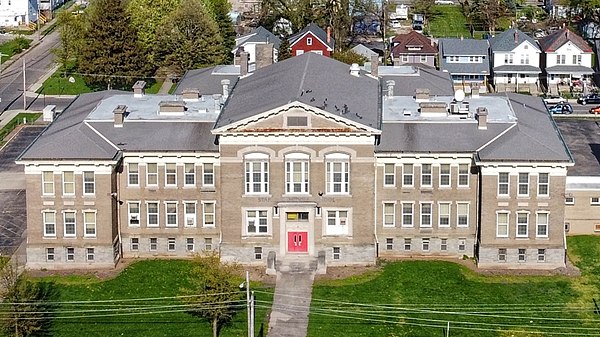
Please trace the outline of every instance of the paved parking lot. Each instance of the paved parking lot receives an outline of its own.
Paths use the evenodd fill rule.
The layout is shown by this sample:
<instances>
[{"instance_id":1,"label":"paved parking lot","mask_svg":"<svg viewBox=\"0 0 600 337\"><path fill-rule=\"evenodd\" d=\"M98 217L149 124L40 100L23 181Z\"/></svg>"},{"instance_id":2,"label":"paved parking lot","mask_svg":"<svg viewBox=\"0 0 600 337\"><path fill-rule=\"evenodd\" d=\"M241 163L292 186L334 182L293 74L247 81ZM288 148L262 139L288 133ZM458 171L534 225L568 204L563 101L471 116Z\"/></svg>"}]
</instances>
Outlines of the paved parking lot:
<instances>
[{"instance_id":1,"label":"paved parking lot","mask_svg":"<svg viewBox=\"0 0 600 337\"><path fill-rule=\"evenodd\" d=\"M569 168L569 175L580 176L600 176L600 120L585 120L568 118L570 119L557 119L555 120L569 148L573 155L576 166Z\"/></svg>"},{"instance_id":2,"label":"paved parking lot","mask_svg":"<svg viewBox=\"0 0 600 337\"><path fill-rule=\"evenodd\" d=\"M0 172L23 172L23 167L14 163L16 159L27 147L43 130L45 126L28 126L20 130L16 137L11 140L5 148L0 151Z\"/></svg>"},{"instance_id":3,"label":"paved parking lot","mask_svg":"<svg viewBox=\"0 0 600 337\"><path fill-rule=\"evenodd\" d=\"M23 235L26 228L25 190L18 190L14 191L0 191L0 254L5 255L11 255L18 247L24 239Z\"/></svg>"}]
</instances>

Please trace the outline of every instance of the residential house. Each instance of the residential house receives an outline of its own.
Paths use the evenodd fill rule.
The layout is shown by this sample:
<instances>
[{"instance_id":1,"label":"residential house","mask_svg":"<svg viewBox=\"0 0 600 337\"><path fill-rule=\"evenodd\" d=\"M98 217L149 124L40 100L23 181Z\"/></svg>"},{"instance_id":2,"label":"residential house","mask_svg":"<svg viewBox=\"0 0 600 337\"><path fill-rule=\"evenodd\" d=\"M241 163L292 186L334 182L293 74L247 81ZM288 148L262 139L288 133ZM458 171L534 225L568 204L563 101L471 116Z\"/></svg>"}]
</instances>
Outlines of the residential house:
<instances>
[{"instance_id":1,"label":"residential house","mask_svg":"<svg viewBox=\"0 0 600 337\"><path fill-rule=\"evenodd\" d=\"M535 40L516 28L511 28L493 37L490 41L490 48L492 60L492 69L493 81L497 92L509 91L514 92L525 91L531 93L536 93L539 91L540 59L541 52Z\"/></svg>"},{"instance_id":2,"label":"residential house","mask_svg":"<svg viewBox=\"0 0 600 337\"><path fill-rule=\"evenodd\" d=\"M488 268L550 269L564 266L564 201L565 177L572 160L541 99L515 94L503 96L474 96L456 101L448 73L416 67L380 67L374 57L370 73L311 52L244 74L234 83L209 71L197 75L197 83L181 81L192 88L178 88L179 95L145 95L139 82L132 93L112 91L80 95L18 159L26 173L28 226L27 266L48 269L112 267L120 257L189 257L202 250L217 250L223 259L272 268L275 259L284 264L292 258L329 265L373 264L378 257L415 256L476 257L480 266ZM438 85L430 90L424 86L437 80ZM192 89L209 82L203 89Z\"/></svg>"},{"instance_id":3,"label":"residential house","mask_svg":"<svg viewBox=\"0 0 600 337\"><path fill-rule=\"evenodd\" d=\"M65 0L39 0L40 11L43 16L44 16L44 20L49 20L53 18L53 11L57 9L65 3ZM83 2L83 1L78 5L87 5L87 1Z\"/></svg>"},{"instance_id":4,"label":"residential house","mask_svg":"<svg viewBox=\"0 0 600 337\"><path fill-rule=\"evenodd\" d=\"M374 56L379 57L379 54L366 46L362 44L359 44L350 49L354 52L362 56L367 60L369 60Z\"/></svg>"},{"instance_id":5,"label":"residential house","mask_svg":"<svg viewBox=\"0 0 600 337\"><path fill-rule=\"evenodd\" d=\"M310 23L302 30L298 33L288 38L290 45L291 55L296 56L301 55L307 52L311 52L330 57L332 52L334 51L335 41L331 36L331 30L329 26L326 32L314 23Z\"/></svg>"},{"instance_id":6,"label":"residential house","mask_svg":"<svg viewBox=\"0 0 600 337\"><path fill-rule=\"evenodd\" d=\"M445 38L439 40L440 64L440 70L450 73L456 88L468 91L472 89L478 90L480 92L487 92L487 79L490 74L489 51L489 45L487 40L464 39Z\"/></svg>"},{"instance_id":7,"label":"residential house","mask_svg":"<svg viewBox=\"0 0 600 337\"><path fill-rule=\"evenodd\" d=\"M0 2L0 26L7 27L16 27L29 25L37 21L38 13L38 2L35 0L8 0Z\"/></svg>"},{"instance_id":8,"label":"residential house","mask_svg":"<svg viewBox=\"0 0 600 337\"><path fill-rule=\"evenodd\" d=\"M278 37L263 27L261 26L254 29L249 33L238 37L235 40L235 48L231 51L235 55L241 47L249 56L249 66L253 67L256 61L257 47L259 45L263 46L271 43L273 47L271 50L272 53L271 58L273 62L277 62L278 53L281 41Z\"/></svg>"},{"instance_id":9,"label":"residential house","mask_svg":"<svg viewBox=\"0 0 600 337\"><path fill-rule=\"evenodd\" d=\"M591 84L591 78L594 73L592 66L595 55L592 48L583 38L564 27L550 35L540 39L538 41L543 53L542 56L542 66L544 69L544 77L548 88L551 93L556 93L565 91L569 91L574 88L583 91L584 85Z\"/></svg>"},{"instance_id":10,"label":"residential house","mask_svg":"<svg viewBox=\"0 0 600 337\"><path fill-rule=\"evenodd\" d=\"M392 41L391 57L394 65L398 66L399 65L412 64L422 66L435 67L435 60L438 54L438 50L436 44L424 35L415 31L411 31L410 33L404 34L399 34L394 37Z\"/></svg>"}]
</instances>

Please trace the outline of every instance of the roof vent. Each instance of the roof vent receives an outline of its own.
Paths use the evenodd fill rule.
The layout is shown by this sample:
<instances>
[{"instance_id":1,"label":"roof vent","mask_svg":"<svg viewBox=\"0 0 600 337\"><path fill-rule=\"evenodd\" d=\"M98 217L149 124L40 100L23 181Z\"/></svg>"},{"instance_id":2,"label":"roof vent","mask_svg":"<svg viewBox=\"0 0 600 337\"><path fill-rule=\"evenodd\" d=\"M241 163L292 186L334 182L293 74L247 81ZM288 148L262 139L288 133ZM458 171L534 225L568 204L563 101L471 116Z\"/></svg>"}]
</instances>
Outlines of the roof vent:
<instances>
[{"instance_id":1,"label":"roof vent","mask_svg":"<svg viewBox=\"0 0 600 337\"><path fill-rule=\"evenodd\" d=\"M415 91L415 98L416 102L424 102L429 101L430 97L430 93L429 89L423 88L417 88Z\"/></svg>"},{"instance_id":2,"label":"roof vent","mask_svg":"<svg viewBox=\"0 0 600 337\"><path fill-rule=\"evenodd\" d=\"M138 98L143 97L145 93L145 90L146 82L141 80L136 82L135 83L132 88L134 93L134 97Z\"/></svg>"},{"instance_id":3,"label":"roof vent","mask_svg":"<svg viewBox=\"0 0 600 337\"><path fill-rule=\"evenodd\" d=\"M394 91L395 81L393 80L388 80L387 82L386 80L387 90L387 96L389 97L393 97L394 95Z\"/></svg>"},{"instance_id":4,"label":"roof vent","mask_svg":"<svg viewBox=\"0 0 600 337\"><path fill-rule=\"evenodd\" d=\"M199 89L195 88L187 88L182 91L182 99L185 101L197 101L199 100L201 95Z\"/></svg>"},{"instance_id":5,"label":"roof vent","mask_svg":"<svg viewBox=\"0 0 600 337\"><path fill-rule=\"evenodd\" d=\"M161 101L159 104L159 115L184 115L186 110L186 106L185 102L181 101Z\"/></svg>"},{"instance_id":6,"label":"roof vent","mask_svg":"<svg viewBox=\"0 0 600 337\"><path fill-rule=\"evenodd\" d=\"M229 90L230 80L228 79L223 79L222 81L221 79L222 91L223 99L225 100L228 98L229 94Z\"/></svg>"},{"instance_id":7,"label":"roof vent","mask_svg":"<svg viewBox=\"0 0 600 337\"><path fill-rule=\"evenodd\" d=\"M420 115L423 117L447 117L447 106L445 102L423 102L419 104L420 110Z\"/></svg>"},{"instance_id":8,"label":"roof vent","mask_svg":"<svg viewBox=\"0 0 600 337\"><path fill-rule=\"evenodd\" d=\"M358 64L357 63L353 63L350 68L350 74L353 76L358 77L359 75L360 68Z\"/></svg>"},{"instance_id":9,"label":"roof vent","mask_svg":"<svg viewBox=\"0 0 600 337\"><path fill-rule=\"evenodd\" d=\"M126 115L127 106L125 105L119 105L113 110L114 122L114 127L123 127L124 119Z\"/></svg>"},{"instance_id":10,"label":"roof vent","mask_svg":"<svg viewBox=\"0 0 600 337\"><path fill-rule=\"evenodd\" d=\"M481 130L486 130L487 128L488 114L488 110L484 107L478 107L476 111L477 111L477 115L476 115L478 122L478 129Z\"/></svg>"}]
</instances>

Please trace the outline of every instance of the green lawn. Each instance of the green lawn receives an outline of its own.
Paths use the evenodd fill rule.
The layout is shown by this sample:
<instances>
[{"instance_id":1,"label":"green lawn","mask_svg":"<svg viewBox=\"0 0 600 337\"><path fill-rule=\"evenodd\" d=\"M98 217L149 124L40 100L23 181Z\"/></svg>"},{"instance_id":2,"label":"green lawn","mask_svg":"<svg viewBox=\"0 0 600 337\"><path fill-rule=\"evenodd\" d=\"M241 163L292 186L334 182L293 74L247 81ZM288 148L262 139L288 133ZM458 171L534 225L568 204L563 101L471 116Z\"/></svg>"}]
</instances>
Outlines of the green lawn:
<instances>
[{"instance_id":1,"label":"green lawn","mask_svg":"<svg viewBox=\"0 0 600 337\"><path fill-rule=\"evenodd\" d=\"M48 277L43 279L54 281L58 284L61 296L60 302L78 302L61 304L51 332L51 336L96 336L100 337L111 336L173 336L213 336L209 322L186 313L182 301L173 297L181 294L180 290L188 285L189 272L193 262L178 260L148 260L132 264L114 279L101 282L91 276ZM236 315L231 323L223 328L220 337L244 336L246 332L246 311L243 310ZM256 317L257 332L266 315L266 309L257 308ZM272 303L272 290L265 294L261 294L262 300ZM154 298L152 300L134 300L134 299Z\"/></svg>"},{"instance_id":2,"label":"green lawn","mask_svg":"<svg viewBox=\"0 0 600 337\"><path fill-rule=\"evenodd\" d=\"M588 336L600 333L600 316L593 314L592 298L597 297L600 286L600 237L571 237L569 241L570 251L583 273L582 277L569 278L561 276L481 276L458 264L439 261L409 261L389 263L379 272L339 281L318 282L314 287L309 326L309 336L444 336L443 330L450 321L450 336L557 336L556 332L580 336ZM540 332L534 334L525 332Z\"/></svg>"},{"instance_id":3,"label":"green lawn","mask_svg":"<svg viewBox=\"0 0 600 337\"><path fill-rule=\"evenodd\" d=\"M67 74L65 78L64 73L63 74L60 70L56 72L44 82L41 88L37 90L37 93L49 95L75 95L79 94L92 92L93 90L87 86L83 79L80 75L74 74L73 75ZM74 80L73 84L68 80L72 77Z\"/></svg>"},{"instance_id":4,"label":"green lawn","mask_svg":"<svg viewBox=\"0 0 600 337\"><path fill-rule=\"evenodd\" d=\"M163 77L159 79L152 79L146 80L150 83L148 83L145 91L147 94L157 94L161 87L164 81Z\"/></svg>"},{"instance_id":5,"label":"green lawn","mask_svg":"<svg viewBox=\"0 0 600 337\"><path fill-rule=\"evenodd\" d=\"M39 113L19 113L10 121L6 125L0 129L0 146L4 145L4 138L14 130L18 125L23 124L24 117L28 123L33 123L43 114Z\"/></svg>"},{"instance_id":6,"label":"green lawn","mask_svg":"<svg viewBox=\"0 0 600 337\"><path fill-rule=\"evenodd\" d=\"M470 33L460 6L440 5L434 7L435 14L430 19L428 28L431 35L437 38L446 37L452 37L457 38L461 37L468 38L470 37Z\"/></svg>"},{"instance_id":7,"label":"green lawn","mask_svg":"<svg viewBox=\"0 0 600 337\"><path fill-rule=\"evenodd\" d=\"M33 40L21 37L17 37L13 39L0 44L0 51L3 55L2 56L2 62L6 61L16 54L29 47L32 41Z\"/></svg>"}]
</instances>

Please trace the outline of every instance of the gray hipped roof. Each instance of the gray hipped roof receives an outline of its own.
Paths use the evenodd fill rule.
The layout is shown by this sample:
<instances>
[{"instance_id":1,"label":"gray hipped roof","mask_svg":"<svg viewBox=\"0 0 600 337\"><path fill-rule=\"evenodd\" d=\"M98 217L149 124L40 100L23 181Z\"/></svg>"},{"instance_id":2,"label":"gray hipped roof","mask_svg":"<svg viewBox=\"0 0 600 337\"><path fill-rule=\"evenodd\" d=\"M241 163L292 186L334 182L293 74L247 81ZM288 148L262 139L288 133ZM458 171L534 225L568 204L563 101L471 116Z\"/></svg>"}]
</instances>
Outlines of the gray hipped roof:
<instances>
[{"instance_id":1,"label":"gray hipped roof","mask_svg":"<svg viewBox=\"0 0 600 337\"><path fill-rule=\"evenodd\" d=\"M535 40L523 32L515 28L511 28L497 35L490 40L490 47L493 52L511 51L518 46L524 41L528 41L539 52L540 52L539 48Z\"/></svg>"},{"instance_id":2,"label":"gray hipped roof","mask_svg":"<svg viewBox=\"0 0 600 337\"><path fill-rule=\"evenodd\" d=\"M296 101L306 104L333 114L342 115L343 107L347 106L347 111L343 117L374 128L379 128L379 117L378 107L379 91L378 80L368 76L363 71L358 78L350 74L348 65L324 56L313 53L305 53L257 70L250 75L239 80L224 107L214 127L219 128L287 104Z\"/></svg>"},{"instance_id":3,"label":"gray hipped roof","mask_svg":"<svg viewBox=\"0 0 600 337\"><path fill-rule=\"evenodd\" d=\"M279 49L281 41L278 37L260 25L249 33L236 38L236 45L234 51L242 45L249 43L273 43L275 49Z\"/></svg>"}]
</instances>

